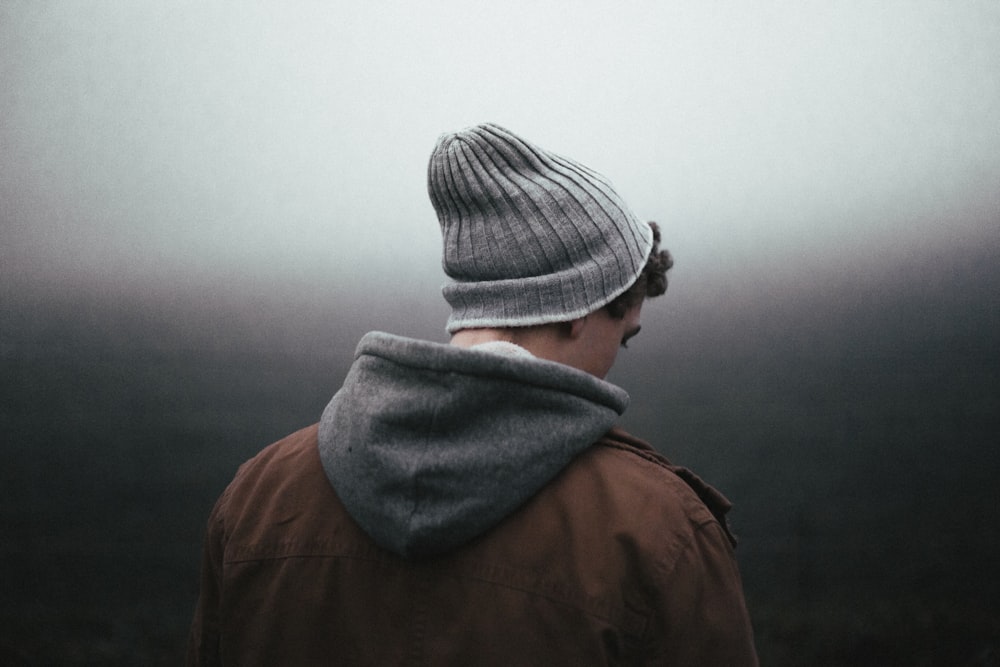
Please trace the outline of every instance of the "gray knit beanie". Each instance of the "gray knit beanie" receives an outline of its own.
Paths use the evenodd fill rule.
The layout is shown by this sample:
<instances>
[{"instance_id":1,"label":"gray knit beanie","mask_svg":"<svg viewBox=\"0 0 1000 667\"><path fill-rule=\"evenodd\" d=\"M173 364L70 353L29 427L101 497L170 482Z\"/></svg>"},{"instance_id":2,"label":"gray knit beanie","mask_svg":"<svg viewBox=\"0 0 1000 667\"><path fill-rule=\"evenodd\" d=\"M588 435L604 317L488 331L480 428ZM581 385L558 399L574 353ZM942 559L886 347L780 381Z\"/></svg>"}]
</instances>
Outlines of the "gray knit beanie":
<instances>
[{"instance_id":1,"label":"gray knit beanie","mask_svg":"<svg viewBox=\"0 0 1000 667\"><path fill-rule=\"evenodd\" d=\"M428 168L428 191L441 225L444 246L443 269L453 281L443 287L443 295L453 309L446 330L483 327L514 327L572 320L597 310L628 289L640 275L653 243L652 229L633 214L604 177L574 161L543 150L495 124L484 124L441 136L432 152Z\"/></svg>"}]
</instances>

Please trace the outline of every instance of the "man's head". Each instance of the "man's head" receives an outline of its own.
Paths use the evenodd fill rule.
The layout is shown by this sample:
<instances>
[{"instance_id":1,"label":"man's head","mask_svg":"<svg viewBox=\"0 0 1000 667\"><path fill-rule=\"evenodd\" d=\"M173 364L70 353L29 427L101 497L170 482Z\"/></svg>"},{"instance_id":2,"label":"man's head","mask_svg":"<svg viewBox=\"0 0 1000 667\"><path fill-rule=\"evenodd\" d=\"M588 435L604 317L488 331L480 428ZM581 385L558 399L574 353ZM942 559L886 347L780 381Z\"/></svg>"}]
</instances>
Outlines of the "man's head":
<instances>
[{"instance_id":1,"label":"man's head","mask_svg":"<svg viewBox=\"0 0 1000 667\"><path fill-rule=\"evenodd\" d=\"M443 269L454 280L443 288L444 296L453 308L447 326L448 332L505 331L507 340L533 335L537 330L566 333L558 349L535 354L573 365L603 378L623 338L637 328L642 299L665 292L667 270L673 264L668 253L658 249L659 231L655 224L640 222L603 176L570 159L550 153L495 125L485 124L442 136L432 153L428 169L428 191L439 218L444 242ZM610 353L596 354L607 347L605 341L617 336Z\"/></svg>"}]
</instances>

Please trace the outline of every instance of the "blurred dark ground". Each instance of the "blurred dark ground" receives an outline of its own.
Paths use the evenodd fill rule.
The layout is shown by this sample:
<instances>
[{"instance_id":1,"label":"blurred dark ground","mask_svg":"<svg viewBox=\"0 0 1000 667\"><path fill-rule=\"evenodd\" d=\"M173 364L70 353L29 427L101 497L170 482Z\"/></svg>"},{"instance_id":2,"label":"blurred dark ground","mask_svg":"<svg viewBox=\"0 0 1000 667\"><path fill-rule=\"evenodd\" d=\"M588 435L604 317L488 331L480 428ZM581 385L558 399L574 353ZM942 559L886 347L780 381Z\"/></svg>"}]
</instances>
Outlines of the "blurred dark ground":
<instances>
[{"instance_id":1,"label":"blurred dark ground","mask_svg":"<svg viewBox=\"0 0 1000 667\"><path fill-rule=\"evenodd\" d=\"M944 256L918 256L875 273L793 288L732 294L725 309L671 292L664 302L671 324L661 336L645 332L621 359L612 378L634 396L625 424L676 462L694 469L734 501L733 526L742 539L738 551L763 665L1000 665L1000 507L996 485L1000 468L1000 274L997 247L987 245ZM201 295L21 283L4 285L0 337L0 434L0 511L4 534L0 547L0 661L4 665L179 664L197 591L200 542L207 513L239 464L270 442L316 420L346 371L358 337L371 327L442 340L444 309L406 303L379 307L342 299L322 306L252 294L225 299Z\"/></svg>"}]
</instances>

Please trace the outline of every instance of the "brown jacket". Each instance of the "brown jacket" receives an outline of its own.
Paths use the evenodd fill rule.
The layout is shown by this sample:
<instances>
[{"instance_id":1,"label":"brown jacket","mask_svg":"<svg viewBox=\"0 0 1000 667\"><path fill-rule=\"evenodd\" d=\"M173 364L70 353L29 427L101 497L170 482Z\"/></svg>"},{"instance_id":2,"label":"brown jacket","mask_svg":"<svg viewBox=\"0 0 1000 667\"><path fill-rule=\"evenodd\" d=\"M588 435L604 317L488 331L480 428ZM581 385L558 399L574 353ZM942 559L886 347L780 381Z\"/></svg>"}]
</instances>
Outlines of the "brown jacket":
<instances>
[{"instance_id":1,"label":"brown jacket","mask_svg":"<svg viewBox=\"0 0 1000 667\"><path fill-rule=\"evenodd\" d=\"M430 558L409 561L378 546L349 516L323 471L317 448L317 426L308 427L269 447L243 465L216 505L208 522L201 591L189 643L188 665L704 665L737 666L758 664L730 537L721 517L729 507L724 498L689 472L674 467L644 443L617 429L581 453L551 482L491 530L458 549Z\"/></svg>"}]
</instances>

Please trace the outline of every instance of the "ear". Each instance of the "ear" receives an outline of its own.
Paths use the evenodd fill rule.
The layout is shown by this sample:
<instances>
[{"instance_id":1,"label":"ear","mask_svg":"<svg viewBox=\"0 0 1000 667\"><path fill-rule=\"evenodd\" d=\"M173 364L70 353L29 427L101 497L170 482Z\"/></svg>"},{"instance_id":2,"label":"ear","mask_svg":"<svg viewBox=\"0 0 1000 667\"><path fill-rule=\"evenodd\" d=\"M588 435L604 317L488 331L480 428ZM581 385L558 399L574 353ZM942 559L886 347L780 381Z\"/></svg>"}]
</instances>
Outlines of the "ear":
<instances>
[{"instance_id":1,"label":"ear","mask_svg":"<svg viewBox=\"0 0 1000 667\"><path fill-rule=\"evenodd\" d=\"M578 339L582 334L587 322L587 316L585 316L568 322L568 334L571 339Z\"/></svg>"}]
</instances>

